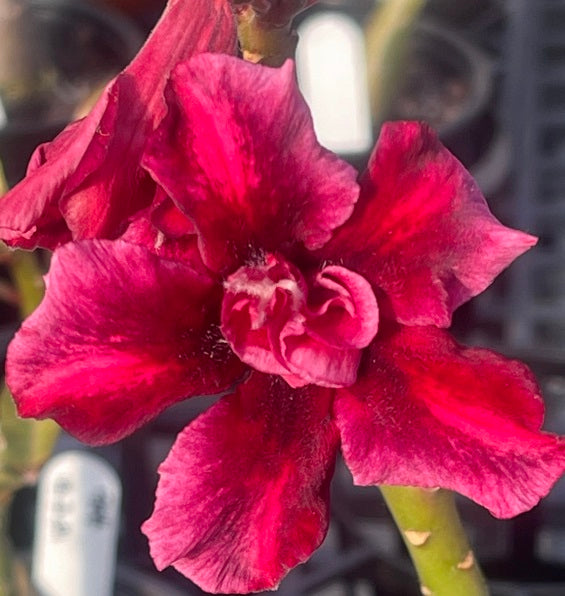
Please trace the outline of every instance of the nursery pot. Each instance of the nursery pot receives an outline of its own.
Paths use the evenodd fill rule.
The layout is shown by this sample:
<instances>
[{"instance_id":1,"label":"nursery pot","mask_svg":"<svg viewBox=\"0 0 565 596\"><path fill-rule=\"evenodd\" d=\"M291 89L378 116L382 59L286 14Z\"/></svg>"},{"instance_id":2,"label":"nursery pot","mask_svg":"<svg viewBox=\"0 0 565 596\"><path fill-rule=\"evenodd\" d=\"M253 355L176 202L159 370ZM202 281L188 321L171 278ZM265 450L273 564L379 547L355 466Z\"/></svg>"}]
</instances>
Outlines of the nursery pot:
<instances>
[{"instance_id":1,"label":"nursery pot","mask_svg":"<svg viewBox=\"0 0 565 596\"><path fill-rule=\"evenodd\" d=\"M508 174L510 166L510 153L508 140L497 124L493 106L494 70L491 60L477 47L465 39L457 32L437 23L423 21L416 26L411 39L405 70L385 116L385 120L422 120L428 122L438 133L442 141L462 162L471 171L486 195L491 195L501 186Z\"/></svg>"},{"instance_id":2,"label":"nursery pot","mask_svg":"<svg viewBox=\"0 0 565 596\"><path fill-rule=\"evenodd\" d=\"M143 35L127 18L109 11L104 11L77 0L0 0L0 44L0 156L9 184L13 184L23 177L27 162L34 148L40 143L50 140L74 118L75 110L93 94L100 91L104 84L131 60L142 43Z\"/></svg>"},{"instance_id":3,"label":"nursery pot","mask_svg":"<svg viewBox=\"0 0 565 596\"><path fill-rule=\"evenodd\" d=\"M427 0L426 8L426 12L443 21L458 27L466 27L484 19L491 13L500 11L502 2L499 0L468 0L457 2L453 0Z\"/></svg>"}]
</instances>

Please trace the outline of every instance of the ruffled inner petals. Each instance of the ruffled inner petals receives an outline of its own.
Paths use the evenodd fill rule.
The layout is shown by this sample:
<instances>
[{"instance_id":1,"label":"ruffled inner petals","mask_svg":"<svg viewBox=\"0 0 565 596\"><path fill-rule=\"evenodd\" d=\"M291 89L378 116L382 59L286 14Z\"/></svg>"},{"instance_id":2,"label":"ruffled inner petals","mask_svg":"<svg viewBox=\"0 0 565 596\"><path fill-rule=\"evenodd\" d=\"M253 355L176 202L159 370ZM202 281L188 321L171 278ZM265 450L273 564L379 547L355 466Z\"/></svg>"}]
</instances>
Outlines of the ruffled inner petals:
<instances>
[{"instance_id":1,"label":"ruffled inner petals","mask_svg":"<svg viewBox=\"0 0 565 596\"><path fill-rule=\"evenodd\" d=\"M279 256L266 255L262 262L240 268L224 282L225 292L222 307L222 331L236 354L244 361L260 371L283 376L291 386L296 387L311 383L331 387L349 385L355 381L361 351L375 336L378 326L378 309L375 297L367 281L356 274L341 267L328 266L307 282L299 270Z\"/></svg>"},{"instance_id":2,"label":"ruffled inner petals","mask_svg":"<svg viewBox=\"0 0 565 596\"><path fill-rule=\"evenodd\" d=\"M361 276L342 267L336 266L327 266L316 275L310 296L309 307L311 313L316 315L309 318L308 327L310 334L315 334L326 343L335 347L342 347L346 345L353 349L365 348L373 340L378 328L378 318L379 314L376 299L369 283Z\"/></svg>"},{"instance_id":3,"label":"ruffled inner petals","mask_svg":"<svg viewBox=\"0 0 565 596\"><path fill-rule=\"evenodd\" d=\"M332 391L312 386L294 391L280 378L253 373L248 381L239 387L236 395L225 398L198 418L180 434L168 457L161 466L155 510L142 529L149 539L152 556L159 570L171 564L206 591L236 593L274 589L288 570L307 559L324 538L328 523L328 491L338 444L337 432L329 414Z\"/></svg>"}]
</instances>

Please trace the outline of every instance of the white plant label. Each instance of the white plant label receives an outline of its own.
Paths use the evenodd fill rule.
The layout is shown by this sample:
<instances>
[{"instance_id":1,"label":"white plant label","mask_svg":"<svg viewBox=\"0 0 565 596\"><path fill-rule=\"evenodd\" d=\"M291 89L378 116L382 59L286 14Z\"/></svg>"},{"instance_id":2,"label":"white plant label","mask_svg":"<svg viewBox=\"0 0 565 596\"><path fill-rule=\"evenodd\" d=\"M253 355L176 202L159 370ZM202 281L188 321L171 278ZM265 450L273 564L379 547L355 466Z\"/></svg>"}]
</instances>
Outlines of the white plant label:
<instances>
[{"instance_id":1,"label":"white plant label","mask_svg":"<svg viewBox=\"0 0 565 596\"><path fill-rule=\"evenodd\" d=\"M121 495L121 484L115 471L106 461L85 451L67 451L56 456L48 462L41 473L38 491L32 569L32 577L35 588L41 596L111 596L113 590Z\"/></svg>"},{"instance_id":2,"label":"white plant label","mask_svg":"<svg viewBox=\"0 0 565 596\"><path fill-rule=\"evenodd\" d=\"M373 142L368 87L366 77L366 64L363 31L353 19L336 11L329 10L307 17L298 29L300 39L296 59L298 79L303 93L312 113L316 134L321 144L333 151L343 154L363 153L371 149Z\"/></svg>"}]
</instances>

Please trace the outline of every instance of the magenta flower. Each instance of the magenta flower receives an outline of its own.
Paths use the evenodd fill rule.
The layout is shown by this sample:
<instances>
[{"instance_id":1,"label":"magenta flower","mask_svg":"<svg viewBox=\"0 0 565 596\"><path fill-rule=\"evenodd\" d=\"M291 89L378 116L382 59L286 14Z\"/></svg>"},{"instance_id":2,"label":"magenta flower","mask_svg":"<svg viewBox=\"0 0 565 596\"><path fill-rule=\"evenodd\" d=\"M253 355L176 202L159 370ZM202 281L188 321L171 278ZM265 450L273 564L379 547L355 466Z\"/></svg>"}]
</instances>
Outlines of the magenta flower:
<instances>
[{"instance_id":1,"label":"magenta flower","mask_svg":"<svg viewBox=\"0 0 565 596\"><path fill-rule=\"evenodd\" d=\"M183 430L162 466L154 514L143 526L158 569L171 565L210 592L246 592L273 588L290 568L307 559L323 540L328 526L328 488L339 446L357 485L392 484L450 488L470 497L500 517L513 516L534 506L564 471L565 449L560 438L540 432L544 407L534 378L524 365L483 349L462 347L446 331L454 308L485 289L502 269L536 242L531 236L503 227L490 213L474 181L427 126L412 121L386 124L359 188L354 170L317 144L308 111L296 87L291 62L280 69L261 68L227 56L202 54L176 67L166 90L168 112L146 147L143 165L173 202L159 231L140 214L122 239L73 242L55 251L43 303L22 327L8 350L8 381L23 416L52 417L77 437L97 445L122 438L175 402L197 394L229 393Z\"/></svg>"},{"instance_id":2,"label":"magenta flower","mask_svg":"<svg viewBox=\"0 0 565 596\"><path fill-rule=\"evenodd\" d=\"M0 213L0 238L10 245L25 248L40 246L52 249L72 239L99 238L115 238L122 233L128 217L152 203L156 192L155 184L140 167L139 163L148 135L154 130L166 111L163 92L168 73L179 62L203 51L235 53L236 43L235 21L229 0L200 0L194 3L183 0L169 0L164 13L152 34L131 64L109 84L91 112L86 118L71 124L53 141L37 148L30 161L26 178L2 198Z\"/></svg>"}]
</instances>

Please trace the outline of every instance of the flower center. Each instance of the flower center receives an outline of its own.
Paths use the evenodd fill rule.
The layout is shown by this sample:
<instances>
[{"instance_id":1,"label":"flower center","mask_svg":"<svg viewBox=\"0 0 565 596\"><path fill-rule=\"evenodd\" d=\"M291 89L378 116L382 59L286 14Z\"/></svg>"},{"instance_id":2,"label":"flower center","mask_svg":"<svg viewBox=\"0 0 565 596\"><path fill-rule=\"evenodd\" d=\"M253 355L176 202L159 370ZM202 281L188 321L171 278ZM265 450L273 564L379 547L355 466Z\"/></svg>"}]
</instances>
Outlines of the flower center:
<instances>
[{"instance_id":1,"label":"flower center","mask_svg":"<svg viewBox=\"0 0 565 596\"><path fill-rule=\"evenodd\" d=\"M355 381L362 349L372 341L378 329L378 306L370 284L361 276L342 267L328 266L315 273L304 276L299 269L278 255L268 254L262 263L242 267L225 280L222 310L222 331L236 354L245 362L259 371L280 375L293 387L314 383L322 386L337 387L350 385Z\"/></svg>"}]
</instances>

